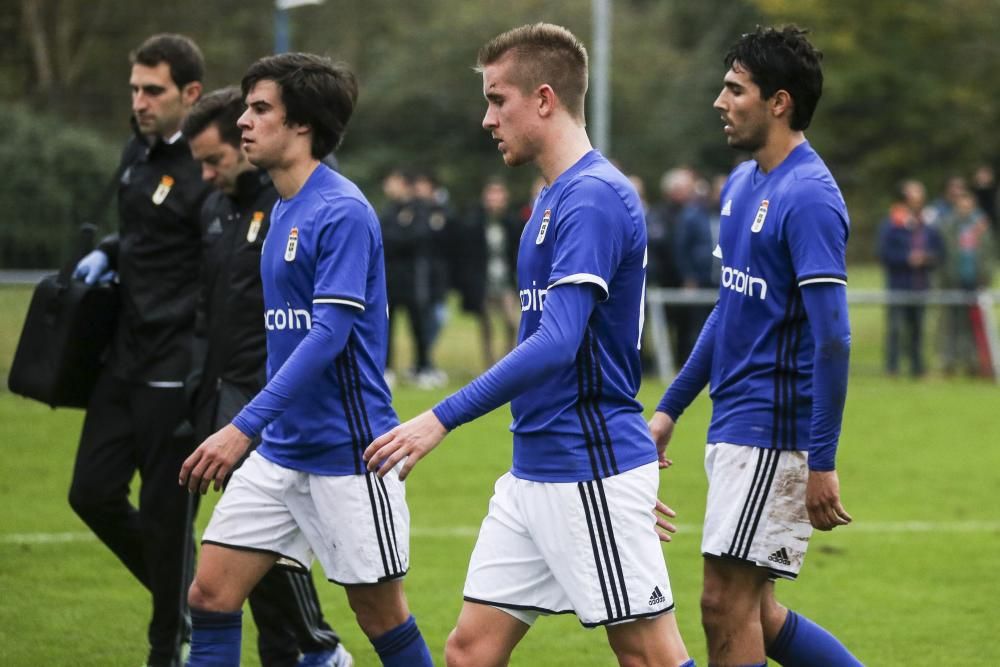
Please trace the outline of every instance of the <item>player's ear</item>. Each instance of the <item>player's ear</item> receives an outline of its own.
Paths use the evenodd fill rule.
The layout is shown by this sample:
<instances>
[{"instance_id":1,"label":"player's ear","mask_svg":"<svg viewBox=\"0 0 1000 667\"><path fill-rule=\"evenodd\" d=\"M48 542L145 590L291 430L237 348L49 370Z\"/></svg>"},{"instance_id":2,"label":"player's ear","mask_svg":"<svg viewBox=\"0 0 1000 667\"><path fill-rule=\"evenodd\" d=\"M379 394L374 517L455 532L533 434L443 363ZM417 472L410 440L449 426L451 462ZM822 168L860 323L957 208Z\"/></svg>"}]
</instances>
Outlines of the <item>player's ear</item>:
<instances>
[{"instance_id":1,"label":"player's ear","mask_svg":"<svg viewBox=\"0 0 1000 667\"><path fill-rule=\"evenodd\" d=\"M794 105L793 97L784 89L779 89L768 101L772 115L777 118L786 117L790 118Z\"/></svg>"},{"instance_id":2,"label":"player's ear","mask_svg":"<svg viewBox=\"0 0 1000 667\"><path fill-rule=\"evenodd\" d=\"M548 84L541 84L535 91L535 98L537 102L537 107L539 115L543 117L547 117L552 114L557 104L558 99L552 87Z\"/></svg>"}]
</instances>

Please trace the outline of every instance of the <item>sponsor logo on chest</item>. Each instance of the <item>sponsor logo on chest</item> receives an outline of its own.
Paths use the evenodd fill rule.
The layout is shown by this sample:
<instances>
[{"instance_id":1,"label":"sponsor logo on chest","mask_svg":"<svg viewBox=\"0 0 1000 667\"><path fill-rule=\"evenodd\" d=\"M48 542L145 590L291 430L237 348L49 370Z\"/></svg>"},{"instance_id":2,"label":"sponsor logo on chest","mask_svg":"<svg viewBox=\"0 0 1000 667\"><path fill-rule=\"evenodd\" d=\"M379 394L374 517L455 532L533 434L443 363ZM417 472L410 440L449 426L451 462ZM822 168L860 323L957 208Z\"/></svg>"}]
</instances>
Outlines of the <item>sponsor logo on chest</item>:
<instances>
[{"instance_id":1,"label":"sponsor logo on chest","mask_svg":"<svg viewBox=\"0 0 1000 667\"><path fill-rule=\"evenodd\" d=\"M289 306L285 309L267 309L265 312L265 328L270 331L280 330L309 330L311 327L311 315L308 310L299 308L293 308Z\"/></svg>"},{"instance_id":2,"label":"sponsor logo on chest","mask_svg":"<svg viewBox=\"0 0 1000 667\"><path fill-rule=\"evenodd\" d=\"M534 311L539 312L544 311L544 302L547 295L547 289L537 287L536 281L532 281L532 287L529 289L523 289L519 291L522 312Z\"/></svg>"},{"instance_id":3,"label":"sponsor logo on chest","mask_svg":"<svg viewBox=\"0 0 1000 667\"><path fill-rule=\"evenodd\" d=\"M749 266L745 272L735 268L724 265L721 268L721 283L723 287L729 289L742 295L766 300L767 290L767 282L762 278L751 275Z\"/></svg>"}]
</instances>

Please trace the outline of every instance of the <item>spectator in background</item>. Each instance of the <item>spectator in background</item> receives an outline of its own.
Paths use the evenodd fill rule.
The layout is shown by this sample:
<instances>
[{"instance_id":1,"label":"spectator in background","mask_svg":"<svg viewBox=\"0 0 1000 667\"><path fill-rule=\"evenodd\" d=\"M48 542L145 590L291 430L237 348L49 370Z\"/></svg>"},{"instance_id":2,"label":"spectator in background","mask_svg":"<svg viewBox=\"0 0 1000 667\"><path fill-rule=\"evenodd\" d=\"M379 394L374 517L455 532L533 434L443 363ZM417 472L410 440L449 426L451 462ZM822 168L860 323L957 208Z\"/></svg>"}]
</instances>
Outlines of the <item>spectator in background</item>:
<instances>
[{"instance_id":1,"label":"spectator in background","mask_svg":"<svg viewBox=\"0 0 1000 667\"><path fill-rule=\"evenodd\" d=\"M708 184L704 183L703 192L700 196L697 190L698 182L693 171L689 169L677 170L670 183L670 197L680 205L676 221L674 249L674 261L683 289L700 289L713 287L712 274L714 261L713 252L715 245L713 241L710 216L705 201L707 196ZM676 319L676 362L682 365L688 358L704 323L712 308L712 304L692 304L678 309Z\"/></svg>"},{"instance_id":2,"label":"spectator in background","mask_svg":"<svg viewBox=\"0 0 1000 667\"><path fill-rule=\"evenodd\" d=\"M471 209L462 222L455 283L461 292L463 310L475 314L479 322L484 365L488 368L498 360L493 343L493 317L499 316L505 335L500 357L515 346L520 307L516 292L516 260L522 224L518 214L510 205L510 193L505 181L498 177L487 181L483 188L480 201Z\"/></svg>"},{"instance_id":3,"label":"spectator in background","mask_svg":"<svg viewBox=\"0 0 1000 667\"><path fill-rule=\"evenodd\" d=\"M712 238L713 256L711 278L712 285L719 285L721 280L721 263L714 255L714 250L718 243L720 234L722 213L725 203L721 201L721 192L728 179L728 174L715 174L711 179L709 199L709 222Z\"/></svg>"},{"instance_id":4,"label":"spectator in background","mask_svg":"<svg viewBox=\"0 0 1000 667\"><path fill-rule=\"evenodd\" d=\"M944 251L943 242L939 231L925 222L926 191L922 183L911 179L900 183L897 201L891 206L887 216L882 222L878 234L878 256L885 270L886 284L891 296L895 294L907 296L930 289L930 272L940 264ZM886 370L891 376L898 373L901 344L905 349L910 361L910 372L915 377L921 377L926 369L922 354L925 305L915 303L890 303L887 312Z\"/></svg>"},{"instance_id":5,"label":"spectator in background","mask_svg":"<svg viewBox=\"0 0 1000 667\"><path fill-rule=\"evenodd\" d=\"M933 200L925 211L925 222L929 225L934 225L950 215L962 193L969 191L965 178L960 175L952 175L947 178L941 195Z\"/></svg>"},{"instance_id":6,"label":"spectator in background","mask_svg":"<svg viewBox=\"0 0 1000 667\"><path fill-rule=\"evenodd\" d=\"M967 189L956 194L954 210L942 220L940 226L946 249L942 275L942 288L965 290L971 298L977 291L991 285L994 265L994 254L992 234L986 217L977 207L974 195ZM976 305L946 305L942 319L941 346L943 370L947 376L961 369L971 375L978 375L982 372L977 337L982 337L982 322Z\"/></svg>"},{"instance_id":7,"label":"spectator in background","mask_svg":"<svg viewBox=\"0 0 1000 667\"><path fill-rule=\"evenodd\" d=\"M669 170L662 175L659 186L660 198L656 201L649 204L646 211L647 245L648 256L646 279L647 288L676 288L680 286L680 278L676 268L674 253L676 220L679 213L679 206L670 195L670 186L672 175L678 170ZM676 306L664 306L669 332L671 354L677 364L677 343L676 325L681 309Z\"/></svg>"},{"instance_id":8,"label":"spectator in background","mask_svg":"<svg viewBox=\"0 0 1000 667\"><path fill-rule=\"evenodd\" d=\"M448 290L451 286L451 276L455 262L457 245L455 216L448 205L448 191L440 186L434 174L429 171L418 171L413 178L413 193L417 206L417 214L422 220L427 229L426 259L428 268L427 281L427 304L423 312L425 329L427 333L428 362L426 367L418 368L414 381L420 388L429 389L443 386L448 380L447 376L433 364L434 347L448 317Z\"/></svg>"},{"instance_id":9,"label":"spectator in background","mask_svg":"<svg viewBox=\"0 0 1000 667\"><path fill-rule=\"evenodd\" d=\"M674 263L675 224L682 205L671 195L671 188L679 169L673 169L664 173L660 182L661 199L649 206L646 218L648 245L647 285L658 287L679 287L681 282Z\"/></svg>"},{"instance_id":10,"label":"spectator in background","mask_svg":"<svg viewBox=\"0 0 1000 667\"><path fill-rule=\"evenodd\" d=\"M386 367L386 380L391 385L395 382L394 361L394 335L396 315L405 308L410 326L414 351L414 377L421 369L430 367L429 336L425 312L429 303L429 267L426 256L430 233L424 218L418 214L418 206L414 199L412 177L402 169L394 168L383 179L383 190L387 201L379 216L384 248L389 312L388 347Z\"/></svg>"},{"instance_id":11,"label":"spectator in background","mask_svg":"<svg viewBox=\"0 0 1000 667\"><path fill-rule=\"evenodd\" d=\"M530 219L533 207L542 189L546 184L542 177L538 175L532 182L528 201L520 208L520 216L522 227Z\"/></svg>"},{"instance_id":12,"label":"spectator in background","mask_svg":"<svg viewBox=\"0 0 1000 667\"><path fill-rule=\"evenodd\" d=\"M447 380L446 376L432 361L435 343L446 322L447 312L446 298L450 284L450 276L455 259L457 225L453 223L454 217L447 204L447 191L440 188L435 176L430 171L420 171L413 178L413 190L419 228L426 230L425 243L421 244L414 278L421 293L421 315L424 320L423 328L427 338L427 355L426 362L417 366L413 380L418 387L428 389L443 386Z\"/></svg>"},{"instance_id":13,"label":"spectator in background","mask_svg":"<svg viewBox=\"0 0 1000 667\"><path fill-rule=\"evenodd\" d=\"M972 182L972 190L976 198L978 207L988 218L995 237L1000 221L997 217L998 188L993 167L989 164L983 163L974 171Z\"/></svg>"}]
</instances>

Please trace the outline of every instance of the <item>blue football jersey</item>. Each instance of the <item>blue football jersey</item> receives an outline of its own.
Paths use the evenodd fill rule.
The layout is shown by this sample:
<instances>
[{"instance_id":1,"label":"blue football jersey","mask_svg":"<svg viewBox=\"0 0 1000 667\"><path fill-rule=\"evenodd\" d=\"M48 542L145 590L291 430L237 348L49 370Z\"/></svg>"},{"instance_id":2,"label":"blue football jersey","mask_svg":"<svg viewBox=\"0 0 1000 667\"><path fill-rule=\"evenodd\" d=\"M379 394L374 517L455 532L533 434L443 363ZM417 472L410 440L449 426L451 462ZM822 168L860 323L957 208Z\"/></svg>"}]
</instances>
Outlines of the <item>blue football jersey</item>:
<instances>
[{"instance_id":1,"label":"blue football jersey","mask_svg":"<svg viewBox=\"0 0 1000 667\"><path fill-rule=\"evenodd\" d=\"M714 409L707 440L776 449L809 450L812 407L813 334L803 306L801 288L813 283L847 283L845 251L850 226L845 202L829 170L807 141L796 147L780 165L765 175L754 160L743 163L734 170L722 191L719 245L716 252L722 266L710 386Z\"/></svg>"},{"instance_id":2,"label":"blue football jersey","mask_svg":"<svg viewBox=\"0 0 1000 667\"><path fill-rule=\"evenodd\" d=\"M382 240L377 216L358 187L321 163L293 199L277 201L272 212L270 230L262 251L261 266L265 312L268 380L274 375L308 333L314 304L342 304L359 311L343 352L330 362L316 385L302 390L293 404L263 430L259 453L282 466L315 474L333 475L360 474L365 468L360 455L375 437L399 424L384 377L388 318Z\"/></svg>"},{"instance_id":3,"label":"blue football jersey","mask_svg":"<svg viewBox=\"0 0 1000 667\"><path fill-rule=\"evenodd\" d=\"M539 327L547 292L563 284L592 284L599 292L599 300L590 318L574 364L512 400L514 444L512 473L519 478L549 482L581 481L607 477L656 460L657 454L636 396L640 382L639 342L643 316L646 251L646 231L642 204L628 179L595 150L590 152L541 191L520 241L517 268L521 310L519 341L523 341Z\"/></svg>"}]
</instances>

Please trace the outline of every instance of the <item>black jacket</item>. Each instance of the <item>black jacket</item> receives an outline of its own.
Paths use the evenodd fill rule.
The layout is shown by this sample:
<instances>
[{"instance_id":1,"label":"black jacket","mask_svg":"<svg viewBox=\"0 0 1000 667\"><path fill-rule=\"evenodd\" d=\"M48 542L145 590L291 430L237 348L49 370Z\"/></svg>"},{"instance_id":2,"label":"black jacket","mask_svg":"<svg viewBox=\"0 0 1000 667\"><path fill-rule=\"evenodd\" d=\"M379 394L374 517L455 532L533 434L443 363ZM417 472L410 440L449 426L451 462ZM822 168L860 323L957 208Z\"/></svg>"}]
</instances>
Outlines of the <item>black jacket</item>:
<instances>
[{"instance_id":1,"label":"black jacket","mask_svg":"<svg viewBox=\"0 0 1000 667\"><path fill-rule=\"evenodd\" d=\"M390 202L379 215L385 258L387 293L390 304L410 303L423 306L431 302L431 233L427 216L422 214L422 208L415 202Z\"/></svg>"},{"instance_id":2,"label":"black jacket","mask_svg":"<svg viewBox=\"0 0 1000 667\"><path fill-rule=\"evenodd\" d=\"M454 281L461 295L463 311L478 312L482 310L487 289L490 254L487 238L489 215L480 203L470 209L462 221L458 235L459 243ZM512 208L497 220L503 233L504 260L510 282L509 288L514 292L517 288L517 260L520 238L524 225L515 209Z\"/></svg>"},{"instance_id":3,"label":"black jacket","mask_svg":"<svg viewBox=\"0 0 1000 667\"><path fill-rule=\"evenodd\" d=\"M202 181L200 165L192 159L187 143L182 137L171 144L158 140L151 146L138 134L127 143L122 155L123 170L118 191L119 213L119 233L103 240L99 247L109 255L111 266L119 272L121 307L109 361L111 371L121 379L138 382L180 382L185 378L190 362L190 350L197 296L201 246L198 212L210 187Z\"/></svg>"},{"instance_id":4,"label":"black jacket","mask_svg":"<svg viewBox=\"0 0 1000 667\"><path fill-rule=\"evenodd\" d=\"M236 385L251 396L261 389L265 380L266 343L263 294L260 272L260 260L263 244L269 228L271 211L279 196L266 172L253 170L239 175L234 197L215 190L208 196L201 210L201 225L204 251L201 278L201 295L197 311L196 350L195 369L198 374L196 403L201 406L212 397L221 381Z\"/></svg>"}]
</instances>

